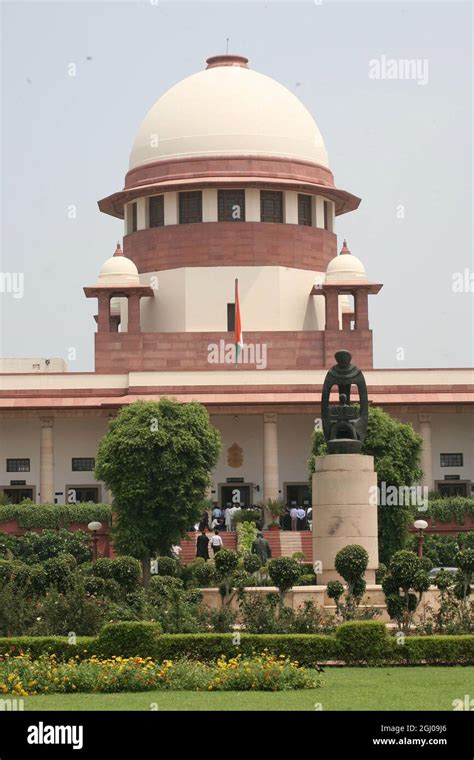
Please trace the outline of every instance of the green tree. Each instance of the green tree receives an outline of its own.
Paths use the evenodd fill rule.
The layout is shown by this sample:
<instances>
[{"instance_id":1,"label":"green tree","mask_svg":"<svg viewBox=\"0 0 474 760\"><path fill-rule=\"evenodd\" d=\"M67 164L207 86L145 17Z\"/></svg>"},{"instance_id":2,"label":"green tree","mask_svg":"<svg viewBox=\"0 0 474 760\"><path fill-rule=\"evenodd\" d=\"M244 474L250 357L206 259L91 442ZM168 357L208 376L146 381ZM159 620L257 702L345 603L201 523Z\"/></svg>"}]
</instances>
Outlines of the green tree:
<instances>
[{"instance_id":1,"label":"green tree","mask_svg":"<svg viewBox=\"0 0 474 760\"><path fill-rule=\"evenodd\" d=\"M122 409L110 423L108 431L100 443L97 457L96 476L112 491L114 499L113 506L116 517L112 532L114 544L118 551L142 560L144 584L149 583L150 557L156 554L168 554L172 545L180 541L192 525L200 516L206 489L210 481L209 473L217 462L221 446L219 432L211 425L206 408L197 403L182 404L170 399L163 399L158 402L138 401Z\"/></svg>"},{"instance_id":2,"label":"green tree","mask_svg":"<svg viewBox=\"0 0 474 760\"><path fill-rule=\"evenodd\" d=\"M422 474L420 463L422 444L422 438L411 426L393 418L380 408L370 407L367 433L361 453L373 456L379 488L383 482L386 487L409 487L420 481ZM388 505L378 505L379 554L381 562L388 564L394 552L405 547L408 537L408 526L412 519L413 509L409 504L399 504L398 506ZM315 457L327 453L324 437L322 431L314 431L312 438L311 456L309 462L310 478L314 472Z\"/></svg>"}]
</instances>

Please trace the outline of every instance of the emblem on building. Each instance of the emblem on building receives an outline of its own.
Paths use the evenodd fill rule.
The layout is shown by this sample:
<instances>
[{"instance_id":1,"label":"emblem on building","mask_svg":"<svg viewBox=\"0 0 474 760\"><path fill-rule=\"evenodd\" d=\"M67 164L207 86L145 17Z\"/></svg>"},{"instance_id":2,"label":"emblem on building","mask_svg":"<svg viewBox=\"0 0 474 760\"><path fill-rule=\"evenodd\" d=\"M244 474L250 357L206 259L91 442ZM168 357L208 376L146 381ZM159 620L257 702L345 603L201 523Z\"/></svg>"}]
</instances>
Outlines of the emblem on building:
<instances>
[{"instance_id":1,"label":"emblem on building","mask_svg":"<svg viewBox=\"0 0 474 760\"><path fill-rule=\"evenodd\" d=\"M230 467L238 468L242 466L243 462L243 450L237 443L233 443L229 448L227 452L227 462Z\"/></svg>"}]
</instances>

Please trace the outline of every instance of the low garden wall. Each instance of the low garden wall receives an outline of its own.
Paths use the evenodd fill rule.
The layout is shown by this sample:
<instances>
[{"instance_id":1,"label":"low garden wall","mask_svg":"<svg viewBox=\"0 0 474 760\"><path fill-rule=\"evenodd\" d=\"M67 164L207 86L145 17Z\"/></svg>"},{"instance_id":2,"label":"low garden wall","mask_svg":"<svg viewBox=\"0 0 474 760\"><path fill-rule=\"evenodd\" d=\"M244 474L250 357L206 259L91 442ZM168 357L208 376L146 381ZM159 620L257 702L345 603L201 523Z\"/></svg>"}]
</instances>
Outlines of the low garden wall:
<instances>
[{"instance_id":1,"label":"low garden wall","mask_svg":"<svg viewBox=\"0 0 474 760\"><path fill-rule=\"evenodd\" d=\"M322 608L328 612L335 612L336 608L333 601L327 597L327 586L296 586L285 594L285 605L296 610L308 600L312 600L317 608ZM380 620L388 623L390 619L386 610L385 597L381 585L368 584L361 605L380 609ZM424 592L422 602L414 617L414 622L418 622L423 616L424 609L430 605L435 611L438 607L439 591L437 587L431 586L429 590ZM202 588L203 602L212 609L219 609L221 605L221 597L218 588ZM246 588L246 592L265 595L272 593L278 593L278 587L260 587ZM239 611L238 598L236 593L230 603L231 610Z\"/></svg>"}]
</instances>

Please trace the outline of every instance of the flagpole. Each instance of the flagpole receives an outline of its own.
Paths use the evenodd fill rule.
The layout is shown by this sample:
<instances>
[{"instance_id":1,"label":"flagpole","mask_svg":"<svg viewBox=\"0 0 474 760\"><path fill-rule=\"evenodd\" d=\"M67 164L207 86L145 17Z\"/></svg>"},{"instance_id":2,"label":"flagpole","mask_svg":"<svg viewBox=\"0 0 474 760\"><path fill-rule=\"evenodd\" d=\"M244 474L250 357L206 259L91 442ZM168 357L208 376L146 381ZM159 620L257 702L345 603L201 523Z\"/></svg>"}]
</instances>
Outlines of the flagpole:
<instances>
[{"instance_id":1,"label":"flagpole","mask_svg":"<svg viewBox=\"0 0 474 760\"><path fill-rule=\"evenodd\" d=\"M235 292L234 296L235 310L235 327L234 325L235 333L235 367L238 363L238 350L237 343L238 339L237 332L237 316L239 304L238 303L238 278L235 278Z\"/></svg>"}]
</instances>

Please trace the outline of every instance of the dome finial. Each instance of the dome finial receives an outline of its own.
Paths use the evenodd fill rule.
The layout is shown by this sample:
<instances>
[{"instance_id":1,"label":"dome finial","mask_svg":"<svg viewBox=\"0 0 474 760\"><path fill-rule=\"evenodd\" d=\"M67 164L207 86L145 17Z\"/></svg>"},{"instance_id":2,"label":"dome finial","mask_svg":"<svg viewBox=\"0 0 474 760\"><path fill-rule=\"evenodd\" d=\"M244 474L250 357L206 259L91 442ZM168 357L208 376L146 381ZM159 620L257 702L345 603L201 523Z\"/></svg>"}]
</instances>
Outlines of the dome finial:
<instances>
[{"instance_id":1,"label":"dome finial","mask_svg":"<svg viewBox=\"0 0 474 760\"><path fill-rule=\"evenodd\" d=\"M121 248L120 242L118 240L116 249L114 253L114 256L124 256L124 254Z\"/></svg>"},{"instance_id":2,"label":"dome finial","mask_svg":"<svg viewBox=\"0 0 474 760\"><path fill-rule=\"evenodd\" d=\"M349 254L351 253L347 246L347 243L345 239L344 238L343 244L341 249L340 254Z\"/></svg>"}]
</instances>

